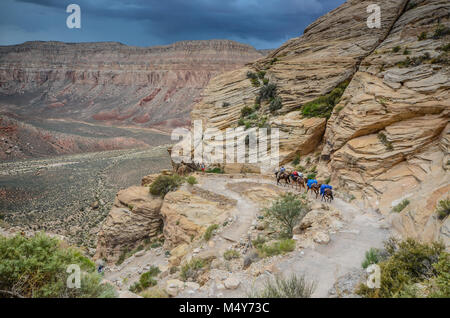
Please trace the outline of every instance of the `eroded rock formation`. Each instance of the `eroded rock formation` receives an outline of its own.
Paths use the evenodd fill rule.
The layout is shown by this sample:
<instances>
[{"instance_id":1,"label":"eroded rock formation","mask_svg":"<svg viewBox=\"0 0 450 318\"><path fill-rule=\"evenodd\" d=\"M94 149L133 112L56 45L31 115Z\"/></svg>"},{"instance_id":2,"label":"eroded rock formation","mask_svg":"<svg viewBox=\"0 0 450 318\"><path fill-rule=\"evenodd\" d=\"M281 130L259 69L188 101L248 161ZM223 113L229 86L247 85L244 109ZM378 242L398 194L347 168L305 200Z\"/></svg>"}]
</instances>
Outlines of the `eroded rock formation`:
<instances>
[{"instance_id":1,"label":"eroded rock formation","mask_svg":"<svg viewBox=\"0 0 450 318\"><path fill-rule=\"evenodd\" d=\"M263 56L251 46L227 40L213 40L209 41L190 41L178 42L171 45L145 48L127 46L120 43L89 43L27 42L20 45L0 47L0 110L6 113L21 114L28 117L39 116L43 118L63 118L110 124L128 125L166 129L189 124L189 113L194 103L198 102L200 92L212 77L222 72L232 70Z\"/></svg>"}]
</instances>

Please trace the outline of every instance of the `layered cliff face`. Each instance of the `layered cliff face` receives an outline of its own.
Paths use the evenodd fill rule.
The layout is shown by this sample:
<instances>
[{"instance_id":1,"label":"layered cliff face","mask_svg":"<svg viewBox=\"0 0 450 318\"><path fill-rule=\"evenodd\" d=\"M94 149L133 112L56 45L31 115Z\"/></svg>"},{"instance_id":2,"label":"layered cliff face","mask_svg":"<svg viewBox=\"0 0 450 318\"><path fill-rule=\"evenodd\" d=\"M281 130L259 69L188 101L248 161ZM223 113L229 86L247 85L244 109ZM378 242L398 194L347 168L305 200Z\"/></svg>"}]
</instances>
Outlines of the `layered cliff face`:
<instances>
[{"instance_id":1,"label":"layered cliff face","mask_svg":"<svg viewBox=\"0 0 450 318\"><path fill-rule=\"evenodd\" d=\"M450 4L446 1L415 1L415 5L401 15L386 39L374 52L364 59L329 121L324 138L325 146L322 154L325 159L331 159L329 166L333 181L352 192L369 206L379 209L383 213L389 213L395 205L405 198L411 202L400 215L393 216L393 224L405 235L434 240L438 234L439 223L433 214L438 200L447 197L450 191L449 161L450 73L448 48Z\"/></svg>"},{"instance_id":2,"label":"layered cliff face","mask_svg":"<svg viewBox=\"0 0 450 318\"><path fill-rule=\"evenodd\" d=\"M262 105L262 113L268 116L271 126L280 128L280 151L282 163L292 160L296 154L307 154L317 147L325 130L326 118L311 119L302 117L301 113L292 113L292 111L300 109L304 104L328 93L341 83L350 79L356 71L361 61L369 54L384 40L395 21L401 13L407 1L383 1L381 8L381 28L369 29L366 24L368 15L367 7L372 1L348 1L343 5L317 20L306 29L303 36L291 40L264 58L247 67L221 75L213 79L202 94L202 101L195 105L191 114L193 120L201 119L209 126L222 129L235 125L241 116L241 109L246 106L253 107L260 87L254 87L246 75L250 71L264 71L266 80L276 85L278 95L282 100L282 108L274 113L270 113L268 103Z\"/></svg>"},{"instance_id":3,"label":"layered cliff face","mask_svg":"<svg viewBox=\"0 0 450 318\"><path fill-rule=\"evenodd\" d=\"M445 0L385 1L378 2L381 8L381 29L369 29L366 25L368 1L349 1L316 21L306 29L304 35L289 41L266 57L244 68L221 75L213 79L204 91L202 101L193 107L192 120L201 119L208 126L223 129L236 126L242 117L241 111L245 106L252 107L261 87L255 87L247 76L248 72L266 72L260 77L276 85L277 93L282 101L281 109L270 111L268 102L261 102L261 108L255 114L268 116L267 123L272 127L280 128L280 158L282 163L288 163L297 155L320 155L319 180L323 181L331 175L331 184L363 201L366 205L387 214L406 197L412 202L403 212L392 216L392 222L402 235L430 239L440 237L442 225L433 214L437 202L450 194L449 164L449 67L449 24L450 4ZM306 114L305 107L329 97L338 88L342 94L328 121L326 114Z\"/></svg>"},{"instance_id":4,"label":"layered cliff face","mask_svg":"<svg viewBox=\"0 0 450 318\"><path fill-rule=\"evenodd\" d=\"M119 43L83 43L77 44L54 42L28 42L20 45L0 47L0 108L1 112L31 117L72 119L116 125L128 125L168 129L189 124L189 113L193 104L199 100L199 94L212 77L222 72L232 70L263 56L263 55L250 46L227 40L213 40L209 41L185 41L166 46L144 48L127 46Z\"/></svg>"}]
</instances>

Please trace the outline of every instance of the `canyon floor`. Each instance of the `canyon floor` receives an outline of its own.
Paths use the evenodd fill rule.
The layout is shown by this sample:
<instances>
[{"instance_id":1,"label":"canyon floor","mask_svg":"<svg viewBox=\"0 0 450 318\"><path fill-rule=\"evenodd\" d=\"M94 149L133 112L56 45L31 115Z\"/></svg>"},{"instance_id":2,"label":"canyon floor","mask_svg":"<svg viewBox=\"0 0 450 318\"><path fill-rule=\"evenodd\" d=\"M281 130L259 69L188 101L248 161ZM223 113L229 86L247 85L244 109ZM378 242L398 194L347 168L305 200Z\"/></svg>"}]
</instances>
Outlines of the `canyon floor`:
<instances>
[{"instance_id":1,"label":"canyon floor","mask_svg":"<svg viewBox=\"0 0 450 318\"><path fill-rule=\"evenodd\" d=\"M26 230L40 230L66 236L72 243L89 248L95 247L97 233L101 223L109 211L117 191L132 185L140 183L141 178L147 174L156 172L170 167L170 161L165 145L152 148L127 150L117 150L67 155L41 159L31 159L8 162L0 162L0 218L12 227L17 226Z\"/></svg>"},{"instance_id":2,"label":"canyon floor","mask_svg":"<svg viewBox=\"0 0 450 318\"><path fill-rule=\"evenodd\" d=\"M262 197L270 198L281 193L297 191L289 187L278 186L271 177L244 175L196 175L199 183L196 187L221 195L236 201L235 207L229 211L227 225L221 226L215 236L209 241L200 240L192 243L187 258L214 255L215 259L201 287L195 283L182 283L176 280L177 274L170 271L171 264L168 256L161 247L141 251L125 260L122 264L107 266L105 270L105 279L112 282L125 293L131 285L139 279L140 275L152 266L158 266L162 272L157 279L159 288L168 290L178 283L177 297L246 297L263 286L266 280L276 275L304 274L307 280L315 282L316 288L313 297L330 297L346 291L332 290L339 277L343 287L357 283L353 277L361 277L361 265L365 252L372 247L381 247L383 241L390 236L389 227L383 216L373 211L365 210L345 200L345 196L338 193L334 201L330 203L324 203L310 194L307 196L313 210L312 215L315 222L305 234L293 236L297 242L295 250L287 254L261 259L244 270L242 264L248 250L245 246L248 242L248 238L257 235L258 218L267 202ZM241 258L230 261L223 259L223 253L230 249L235 249L241 252ZM325 234L325 241L317 240L318 232ZM229 288L229 281L238 282L236 286ZM342 281L342 275L348 275Z\"/></svg>"}]
</instances>

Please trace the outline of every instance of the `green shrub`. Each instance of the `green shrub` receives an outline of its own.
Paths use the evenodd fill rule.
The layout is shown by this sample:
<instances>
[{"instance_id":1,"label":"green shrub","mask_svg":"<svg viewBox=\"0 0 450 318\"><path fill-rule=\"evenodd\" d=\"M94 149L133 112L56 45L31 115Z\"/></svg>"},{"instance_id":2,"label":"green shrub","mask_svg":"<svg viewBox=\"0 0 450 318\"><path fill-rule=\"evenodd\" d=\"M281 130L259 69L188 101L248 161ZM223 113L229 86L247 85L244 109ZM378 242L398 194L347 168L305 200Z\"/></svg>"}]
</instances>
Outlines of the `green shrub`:
<instances>
[{"instance_id":1,"label":"green shrub","mask_svg":"<svg viewBox=\"0 0 450 318\"><path fill-rule=\"evenodd\" d=\"M240 118L238 122L238 126L244 126L245 124L245 120L242 118Z\"/></svg>"},{"instance_id":2,"label":"green shrub","mask_svg":"<svg viewBox=\"0 0 450 318\"><path fill-rule=\"evenodd\" d=\"M329 93L303 105L302 109L302 113L304 117L318 117L329 118L333 110L334 106L338 104L345 90L349 83L349 81L344 81L335 88Z\"/></svg>"},{"instance_id":3,"label":"green shrub","mask_svg":"<svg viewBox=\"0 0 450 318\"><path fill-rule=\"evenodd\" d=\"M400 46L395 46L392 50L392 52L396 53L400 51L401 47L400 49Z\"/></svg>"},{"instance_id":4,"label":"green shrub","mask_svg":"<svg viewBox=\"0 0 450 318\"><path fill-rule=\"evenodd\" d=\"M210 169L208 169L204 172L210 173L223 174L224 172L221 168L217 167Z\"/></svg>"},{"instance_id":5,"label":"green shrub","mask_svg":"<svg viewBox=\"0 0 450 318\"><path fill-rule=\"evenodd\" d=\"M426 53L420 56L410 58L408 55L405 60L401 61L396 64L399 68L403 68L413 66L418 66L422 64L423 62L430 61L431 59L430 55L427 51Z\"/></svg>"},{"instance_id":6,"label":"green shrub","mask_svg":"<svg viewBox=\"0 0 450 318\"><path fill-rule=\"evenodd\" d=\"M260 81L256 78L252 78L251 81L253 87L259 87L261 86Z\"/></svg>"},{"instance_id":7,"label":"green shrub","mask_svg":"<svg viewBox=\"0 0 450 318\"><path fill-rule=\"evenodd\" d=\"M234 250L226 250L228 251L224 252L223 257L224 255L225 260L229 260L238 258L240 257L240 253L238 251Z\"/></svg>"},{"instance_id":8,"label":"green shrub","mask_svg":"<svg viewBox=\"0 0 450 318\"><path fill-rule=\"evenodd\" d=\"M409 48L405 48L403 52L403 55L409 55L410 53L411 52L407 49Z\"/></svg>"},{"instance_id":9,"label":"green shrub","mask_svg":"<svg viewBox=\"0 0 450 318\"><path fill-rule=\"evenodd\" d=\"M416 7L417 7L417 3L413 1L409 1L406 8L406 11L413 9Z\"/></svg>"},{"instance_id":10,"label":"green shrub","mask_svg":"<svg viewBox=\"0 0 450 318\"><path fill-rule=\"evenodd\" d=\"M176 191L183 182L183 180L180 176L176 175L170 176L165 175L161 175L157 177L157 178L150 186L150 192L151 194L163 197L168 193L171 191Z\"/></svg>"},{"instance_id":11,"label":"green shrub","mask_svg":"<svg viewBox=\"0 0 450 318\"><path fill-rule=\"evenodd\" d=\"M311 282L307 282L304 276L297 276L293 273L288 279L284 279L284 278L280 276L276 276L275 279L268 279L265 284L265 287L260 291L250 295L250 297L259 298L310 298L316 288L315 283Z\"/></svg>"},{"instance_id":12,"label":"green shrub","mask_svg":"<svg viewBox=\"0 0 450 318\"><path fill-rule=\"evenodd\" d=\"M327 184L329 184L331 180L331 177L327 177L327 178L324 183Z\"/></svg>"},{"instance_id":13,"label":"green shrub","mask_svg":"<svg viewBox=\"0 0 450 318\"><path fill-rule=\"evenodd\" d=\"M430 293L429 297L442 298L450 298L450 253L442 252L437 263L433 264L434 270L436 271L436 275L430 282Z\"/></svg>"},{"instance_id":14,"label":"green shrub","mask_svg":"<svg viewBox=\"0 0 450 318\"><path fill-rule=\"evenodd\" d=\"M64 297L81 298L115 297L114 288L108 284L102 284L102 277L97 273L95 264L77 249L65 246L63 242L41 233L29 238L18 235L12 238L0 237L0 289L11 293L0 293L1 297L41 297L60 298ZM72 273L65 272L72 263L81 267L81 288L67 288L67 279Z\"/></svg>"},{"instance_id":15,"label":"green shrub","mask_svg":"<svg viewBox=\"0 0 450 318\"><path fill-rule=\"evenodd\" d=\"M307 204L301 200L295 195L291 193L287 193L282 195L272 203L271 207L265 209L265 213L268 218L281 228L281 235L291 239L293 235L293 229L303 218L309 211L309 208Z\"/></svg>"},{"instance_id":16,"label":"green shrub","mask_svg":"<svg viewBox=\"0 0 450 318\"><path fill-rule=\"evenodd\" d=\"M223 102L222 107L226 107L230 106L230 103L226 102Z\"/></svg>"},{"instance_id":17,"label":"green shrub","mask_svg":"<svg viewBox=\"0 0 450 318\"><path fill-rule=\"evenodd\" d=\"M379 132L377 136L381 143L385 146L388 151L392 151L393 149L392 143L389 141L388 140L386 136L383 132Z\"/></svg>"},{"instance_id":18,"label":"green shrub","mask_svg":"<svg viewBox=\"0 0 450 318\"><path fill-rule=\"evenodd\" d=\"M157 281L153 278L156 276L161 272L159 268L156 266L152 266L149 271L146 272L141 275L139 281L134 283L129 289L131 291L135 293L138 293L150 287L157 286Z\"/></svg>"},{"instance_id":19,"label":"green shrub","mask_svg":"<svg viewBox=\"0 0 450 318\"><path fill-rule=\"evenodd\" d=\"M310 172L307 176L307 179L315 179L317 175L317 173L315 172L311 173Z\"/></svg>"},{"instance_id":20,"label":"green shrub","mask_svg":"<svg viewBox=\"0 0 450 318\"><path fill-rule=\"evenodd\" d=\"M278 110L282 108L282 101L281 97L277 96L272 100L271 101L269 106L269 110L272 112L276 112L274 111Z\"/></svg>"},{"instance_id":21,"label":"green shrub","mask_svg":"<svg viewBox=\"0 0 450 318\"><path fill-rule=\"evenodd\" d=\"M266 241L265 237L261 235L257 235L259 236L254 240L252 240L252 244L255 248L260 249L262 246Z\"/></svg>"},{"instance_id":22,"label":"green shrub","mask_svg":"<svg viewBox=\"0 0 450 318\"><path fill-rule=\"evenodd\" d=\"M425 31L421 33L418 37L418 41L421 41L427 39L427 31L426 33Z\"/></svg>"},{"instance_id":23,"label":"green shrub","mask_svg":"<svg viewBox=\"0 0 450 318\"><path fill-rule=\"evenodd\" d=\"M450 34L450 28L445 26L441 24L438 24L433 35L433 39L438 39L447 35Z\"/></svg>"},{"instance_id":24,"label":"green shrub","mask_svg":"<svg viewBox=\"0 0 450 318\"><path fill-rule=\"evenodd\" d=\"M263 80L263 84L266 85L269 83L269 79L265 78Z\"/></svg>"},{"instance_id":25,"label":"green shrub","mask_svg":"<svg viewBox=\"0 0 450 318\"><path fill-rule=\"evenodd\" d=\"M405 199L393 208L393 211L398 213L405 209L407 205L408 206L410 202L408 199Z\"/></svg>"},{"instance_id":26,"label":"green shrub","mask_svg":"<svg viewBox=\"0 0 450 318\"><path fill-rule=\"evenodd\" d=\"M278 59L277 58L274 58L270 61L270 65L272 65L278 61Z\"/></svg>"},{"instance_id":27,"label":"green shrub","mask_svg":"<svg viewBox=\"0 0 450 318\"><path fill-rule=\"evenodd\" d=\"M188 184L193 185L198 184L198 183L197 179L193 176L189 176L186 180Z\"/></svg>"},{"instance_id":28,"label":"green shrub","mask_svg":"<svg viewBox=\"0 0 450 318\"><path fill-rule=\"evenodd\" d=\"M293 251L295 248L295 241L292 239L285 239L283 240L277 241L270 243L266 243L261 246L258 250L259 253L261 257L270 257L275 255L284 254Z\"/></svg>"},{"instance_id":29,"label":"green shrub","mask_svg":"<svg viewBox=\"0 0 450 318\"><path fill-rule=\"evenodd\" d=\"M264 71L259 71L257 74L258 78L262 80L262 78L263 80L266 74L266 72Z\"/></svg>"},{"instance_id":30,"label":"green shrub","mask_svg":"<svg viewBox=\"0 0 450 318\"><path fill-rule=\"evenodd\" d=\"M447 44L443 46L438 48L438 50L446 52L449 52L450 50L450 43L447 43Z\"/></svg>"},{"instance_id":31,"label":"green shrub","mask_svg":"<svg viewBox=\"0 0 450 318\"><path fill-rule=\"evenodd\" d=\"M217 230L219 227L219 225L217 224L211 224L206 230L204 234L204 239L207 241L209 241L213 235L213 231Z\"/></svg>"},{"instance_id":32,"label":"green shrub","mask_svg":"<svg viewBox=\"0 0 450 318\"><path fill-rule=\"evenodd\" d=\"M369 265L373 264L377 264L379 262L378 253L379 253L378 249L372 248L368 251L366 251L365 258L363 262L362 261L362 266L365 270Z\"/></svg>"},{"instance_id":33,"label":"green shrub","mask_svg":"<svg viewBox=\"0 0 450 318\"><path fill-rule=\"evenodd\" d=\"M251 107L247 106L244 106L241 110L241 116L242 118L247 116L251 115L254 111Z\"/></svg>"},{"instance_id":34,"label":"green shrub","mask_svg":"<svg viewBox=\"0 0 450 318\"><path fill-rule=\"evenodd\" d=\"M447 280L440 270L448 269L448 258L443 254L445 247L439 243L424 244L411 239L399 243L395 240L391 240L385 243L385 247L387 254L386 260L379 262L381 278L379 289L370 289L364 284L360 285L356 293L364 297L384 298L401 297L405 295L411 294L411 286L418 283L425 285L431 285L438 277L440 282ZM445 282L443 287L442 285L436 289L445 291Z\"/></svg>"},{"instance_id":35,"label":"green shrub","mask_svg":"<svg viewBox=\"0 0 450 318\"><path fill-rule=\"evenodd\" d=\"M168 298L169 296L166 291L157 287L152 287L154 288L150 288L144 291L140 294L143 298Z\"/></svg>"},{"instance_id":36,"label":"green shrub","mask_svg":"<svg viewBox=\"0 0 450 318\"><path fill-rule=\"evenodd\" d=\"M277 87L275 84L271 83L264 85L260 88L259 95L261 101L265 100L269 100L274 99L277 95Z\"/></svg>"},{"instance_id":37,"label":"green shrub","mask_svg":"<svg viewBox=\"0 0 450 318\"><path fill-rule=\"evenodd\" d=\"M437 214L439 219L441 220L445 219L449 214L450 216L450 198L446 198L446 199L439 201L436 211Z\"/></svg>"},{"instance_id":38,"label":"green shrub","mask_svg":"<svg viewBox=\"0 0 450 318\"><path fill-rule=\"evenodd\" d=\"M247 73L247 78L250 79L256 79L258 78L256 73L249 71Z\"/></svg>"},{"instance_id":39,"label":"green shrub","mask_svg":"<svg viewBox=\"0 0 450 318\"><path fill-rule=\"evenodd\" d=\"M200 270L205 266L205 261L201 259L197 258L193 258L191 261L182 266L180 276L182 280L186 281L190 278L194 280L196 279L198 275Z\"/></svg>"},{"instance_id":40,"label":"green shrub","mask_svg":"<svg viewBox=\"0 0 450 318\"><path fill-rule=\"evenodd\" d=\"M300 156L301 155L297 154L292 163L295 167L296 166L299 165L300 161Z\"/></svg>"}]
</instances>

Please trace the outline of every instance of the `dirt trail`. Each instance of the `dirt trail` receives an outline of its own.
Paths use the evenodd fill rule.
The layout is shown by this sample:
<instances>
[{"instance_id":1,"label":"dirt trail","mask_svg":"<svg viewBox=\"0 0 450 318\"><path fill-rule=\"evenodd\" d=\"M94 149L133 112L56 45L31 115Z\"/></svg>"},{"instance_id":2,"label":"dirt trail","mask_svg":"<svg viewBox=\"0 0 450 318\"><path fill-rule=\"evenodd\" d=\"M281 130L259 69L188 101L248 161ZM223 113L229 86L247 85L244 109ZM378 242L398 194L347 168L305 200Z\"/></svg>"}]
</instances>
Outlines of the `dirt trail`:
<instances>
[{"instance_id":1,"label":"dirt trail","mask_svg":"<svg viewBox=\"0 0 450 318\"><path fill-rule=\"evenodd\" d=\"M330 233L330 242L325 245L316 244L311 248L300 249L283 256L275 257L272 262L278 268L279 272L286 276L292 273L305 274L308 280L316 281L316 289L313 297L329 297L328 292L333 286L338 276L360 269L365 252L372 247L381 247L383 241L389 237L389 230L382 216L374 212L361 209L337 197L329 205L340 211L342 218L342 226L339 231ZM234 221L221 232L213 238L214 246L203 245L202 251L214 251L218 256L238 242L247 240L248 234L260 210L259 206L239 192L230 189L226 184L246 182L260 184L274 184L273 180L254 176L240 177L233 177L222 175L214 176L208 175L198 177L198 186L206 190L228 197L237 201L237 205L230 213ZM241 282L240 287L234 290L218 290L216 283L212 280L197 291L188 293L181 293L178 297L247 297L250 290L262 285L272 274L267 272L255 278L250 272L243 270L226 275L237 275ZM128 286L139 278L140 273L151 265L166 267L168 262L162 250L151 250L139 257L132 257L126 260L123 265L104 277L110 280L122 281L127 277L125 285ZM280 186L286 191L295 191L291 188ZM311 195L307 195L313 202L317 200ZM166 286L163 279L160 286Z\"/></svg>"}]
</instances>

